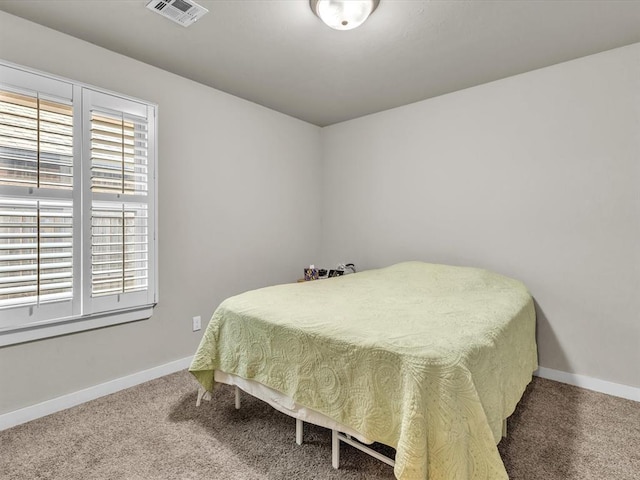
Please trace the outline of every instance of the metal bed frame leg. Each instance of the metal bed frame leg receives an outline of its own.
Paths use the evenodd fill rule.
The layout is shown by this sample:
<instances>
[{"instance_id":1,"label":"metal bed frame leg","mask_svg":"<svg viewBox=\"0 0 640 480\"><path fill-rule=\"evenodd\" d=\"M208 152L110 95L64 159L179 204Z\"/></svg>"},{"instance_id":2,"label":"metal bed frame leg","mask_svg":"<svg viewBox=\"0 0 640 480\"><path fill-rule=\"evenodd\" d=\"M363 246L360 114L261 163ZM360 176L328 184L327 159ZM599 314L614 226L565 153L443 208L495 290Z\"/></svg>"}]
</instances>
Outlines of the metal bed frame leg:
<instances>
[{"instance_id":1,"label":"metal bed frame leg","mask_svg":"<svg viewBox=\"0 0 640 480\"><path fill-rule=\"evenodd\" d=\"M303 421L299 419L296 419L296 444L298 445L302 445L303 441Z\"/></svg>"},{"instance_id":2,"label":"metal bed frame leg","mask_svg":"<svg viewBox=\"0 0 640 480\"><path fill-rule=\"evenodd\" d=\"M383 462L392 467L395 467L395 460L388 457L357 441L350 436L339 432L336 430L332 430L332 465L335 469L339 469L340 452L339 450L341 441L348 444L361 451Z\"/></svg>"},{"instance_id":3,"label":"metal bed frame leg","mask_svg":"<svg viewBox=\"0 0 640 480\"><path fill-rule=\"evenodd\" d=\"M204 396L206 392L206 390L202 387L200 386L198 389L198 394L196 403L196 407L199 407L201 404L202 399Z\"/></svg>"},{"instance_id":4,"label":"metal bed frame leg","mask_svg":"<svg viewBox=\"0 0 640 480\"><path fill-rule=\"evenodd\" d=\"M238 410L240 409L241 405L240 393L240 389L236 386L235 387L235 409Z\"/></svg>"},{"instance_id":5,"label":"metal bed frame leg","mask_svg":"<svg viewBox=\"0 0 640 480\"><path fill-rule=\"evenodd\" d=\"M334 469L339 469L340 455L340 440L338 436L338 430L332 430L332 465Z\"/></svg>"}]
</instances>

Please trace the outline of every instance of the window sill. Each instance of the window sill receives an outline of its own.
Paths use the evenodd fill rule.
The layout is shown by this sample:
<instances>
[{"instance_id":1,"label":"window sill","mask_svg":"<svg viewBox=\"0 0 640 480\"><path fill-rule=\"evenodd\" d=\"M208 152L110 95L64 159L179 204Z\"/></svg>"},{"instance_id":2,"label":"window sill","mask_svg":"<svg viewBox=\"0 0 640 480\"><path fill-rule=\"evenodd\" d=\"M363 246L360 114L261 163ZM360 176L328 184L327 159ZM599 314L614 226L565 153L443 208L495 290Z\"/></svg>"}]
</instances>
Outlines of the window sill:
<instances>
[{"instance_id":1,"label":"window sill","mask_svg":"<svg viewBox=\"0 0 640 480\"><path fill-rule=\"evenodd\" d=\"M79 317L42 324L9 329L4 330L0 330L0 347L12 345L79 332L151 318L154 305L147 305L138 308L89 316Z\"/></svg>"}]
</instances>

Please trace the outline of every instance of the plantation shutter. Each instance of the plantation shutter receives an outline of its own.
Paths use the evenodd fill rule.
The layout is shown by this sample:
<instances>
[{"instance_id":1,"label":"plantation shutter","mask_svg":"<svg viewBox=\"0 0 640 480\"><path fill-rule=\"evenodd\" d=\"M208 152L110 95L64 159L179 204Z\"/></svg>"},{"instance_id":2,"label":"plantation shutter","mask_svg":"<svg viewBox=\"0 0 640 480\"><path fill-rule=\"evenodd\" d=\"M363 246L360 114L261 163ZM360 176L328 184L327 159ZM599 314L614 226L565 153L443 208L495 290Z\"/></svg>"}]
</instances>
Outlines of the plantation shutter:
<instances>
[{"instance_id":1,"label":"plantation shutter","mask_svg":"<svg viewBox=\"0 0 640 480\"><path fill-rule=\"evenodd\" d=\"M148 237L147 206L143 204L134 204L99 202L94 202L92 209L92 229L91 233L92 241L92 296L98 296L119 293L126 293L146 290L148 286L148 270L149 266L148 249Z\"/></svg>"},{"instance_id":2,"label":"plantation shutter","mask_svg":"<svg viewBox=\"0 0 640 480\"><path fill-rule=\"evenodd\" d=\"M136 195L146 195L148 188L148 179L147 175L148 165L148 128L146 119L143 119L91 111L91 186L92 192L118 193Z\"/></svg>"},{"instance_id":3,"label":"plantation shutter","mask_svg":"<svg viewBox=\"0 0 640 480\"><path fill-rule=\"evenodd\" d=\"M70 85L1 67L2 81L9 80L35 89L30 90L5 83L0 84L0 231L0 328L23 325L25 320L40 321L56 315L71 316L74 293L74 232L73 228L74 146L72 90Z\"/></svg>"},{"instance_id":4,"label":"plantation shutter","mask_svg":"<svg viewBox=\"0 0 640 480\"><path fill-rule=\"evenodd\" d=\"M73 186L73 119L71 103L64 103L43 98L40 94L27 95L0 89L0 185L13 185L37 188L58 188L71 190Z\"/></svg>"},{"instance_id":5,"label":"plantation shutter","mask_svg":"<svg viewBox=\"0 0 640 480\"><path fill-rule=\"evenodd\" d=\"M154 284L152 237L154 214L151 201L153 197L149 158L152 145L150 133L154 119L147 106L101 93L88 91L85 95L90 134L89 148L90 168L90 229L88 233L91 249L89 258L91 286L88 296L95 312L107 308L118 308L129 303L150 302Z\"/></svg>"},{"instance_id":6,"label":"plantation shutter","mask_svg":"<svg viewBox=\"0 0 640 480\"><path fill-rule=\"evenodd\" d=\"M156 195L156 105L0 61L0 346L149 318L157 301Z\"/></svg>"},{"instance_id":7,"label":"plantation shutter","mask_svg":"<svg viewBox=\"0 0 640 480\"><path fill-rule=\"evenodd\" d=\"M73 297L73 258L72 254L73 242L73 211L71 201L20 200L12 199L0 199L0 306L7 306L23 304L33 304L68 299Z\"/></svg>"}]
</instances>

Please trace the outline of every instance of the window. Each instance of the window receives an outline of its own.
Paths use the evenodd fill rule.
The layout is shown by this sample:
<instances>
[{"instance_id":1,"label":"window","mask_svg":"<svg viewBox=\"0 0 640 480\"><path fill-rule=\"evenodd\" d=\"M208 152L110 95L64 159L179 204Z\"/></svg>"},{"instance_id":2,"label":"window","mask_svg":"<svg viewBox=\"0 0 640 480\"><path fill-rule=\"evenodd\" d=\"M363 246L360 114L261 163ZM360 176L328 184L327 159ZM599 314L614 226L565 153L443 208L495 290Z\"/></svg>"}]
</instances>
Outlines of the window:
<instances>
[{"instance_id":1,"label":"window","mask_svg":"<svg viewBox=\"0 0 640 480\"><path fill-rule=\"evenodd\" d=\"M141 101L110 93L88 86L0 63L0 345L8 344L149 317L157 299L156 250L155 127L156 107Z\"/></svg>"}]
</instances>

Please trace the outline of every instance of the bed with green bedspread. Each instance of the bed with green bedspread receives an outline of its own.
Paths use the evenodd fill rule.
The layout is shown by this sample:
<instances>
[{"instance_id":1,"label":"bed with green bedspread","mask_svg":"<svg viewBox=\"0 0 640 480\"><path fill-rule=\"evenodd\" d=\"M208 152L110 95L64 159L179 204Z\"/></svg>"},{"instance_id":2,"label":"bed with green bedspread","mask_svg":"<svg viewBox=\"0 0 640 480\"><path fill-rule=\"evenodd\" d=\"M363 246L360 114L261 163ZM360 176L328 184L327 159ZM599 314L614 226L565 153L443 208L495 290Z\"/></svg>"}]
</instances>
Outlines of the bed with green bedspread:
<instances>
[{"instance_id":1,"label":"bed with green bedspread","mask_svg":"<svg viewBox=\"0 0 640 480\"><path fill-rule=\"evenodd\" d=\"M501 437L503 420L512 414L538 364L535 340L535 311L531 296L521 282L485 270L408 261L385 268L330 279L262 288L226 299L215 311L189 369L205 390L213 390L215 369L261 383L290 397L299 404L324 414L370 439L396 448L394 473L398 480L496 480L508 478L496 446Z\"/></svg>"}]
</instances>

